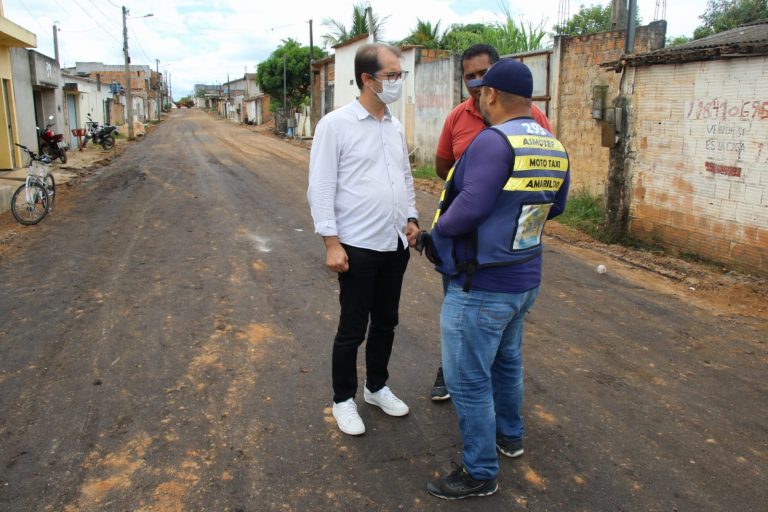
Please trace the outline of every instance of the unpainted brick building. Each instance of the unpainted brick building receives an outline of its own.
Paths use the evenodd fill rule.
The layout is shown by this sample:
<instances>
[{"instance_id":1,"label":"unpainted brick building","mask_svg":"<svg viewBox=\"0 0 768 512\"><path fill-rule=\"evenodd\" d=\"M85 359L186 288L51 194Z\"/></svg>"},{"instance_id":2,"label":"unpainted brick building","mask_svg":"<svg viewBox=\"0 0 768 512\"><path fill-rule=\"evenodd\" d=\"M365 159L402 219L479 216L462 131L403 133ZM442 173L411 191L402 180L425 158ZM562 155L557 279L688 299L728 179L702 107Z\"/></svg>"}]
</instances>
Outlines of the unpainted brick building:
<instances>
[{"instance_id":1,"label":"unpainted brick building","mask_svg":"<svg viewBox=\"0 0 768 512\"><path fill-rule=\"evenodd\" d=\"M629 225L632 236L661 243L681 253L690 253L748 271L768 274L768 79L768 19L683 45L624 58L610 66L624 76L623 91L630 101L629 152L623 169L628 179Z\"/></svg>"}]
</instances>

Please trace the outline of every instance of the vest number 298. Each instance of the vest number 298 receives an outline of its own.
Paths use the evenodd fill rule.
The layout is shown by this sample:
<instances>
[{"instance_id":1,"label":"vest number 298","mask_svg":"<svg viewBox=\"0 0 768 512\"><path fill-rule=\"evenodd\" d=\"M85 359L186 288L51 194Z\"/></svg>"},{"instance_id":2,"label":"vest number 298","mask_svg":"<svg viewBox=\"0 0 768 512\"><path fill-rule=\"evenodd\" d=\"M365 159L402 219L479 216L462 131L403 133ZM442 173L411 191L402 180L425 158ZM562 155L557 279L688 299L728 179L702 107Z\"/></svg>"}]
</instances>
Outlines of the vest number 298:
<instances>
[{"instance_id":1,"label":"vest number 298","mask_svg":"<svg viewBox=\"0 0 768 512\"><path fill-rule=\"evenodd\" d=\"M520 123L525 129L528 134L545 136L549 134L537 123Z\"/></svg>"}]
</instances>

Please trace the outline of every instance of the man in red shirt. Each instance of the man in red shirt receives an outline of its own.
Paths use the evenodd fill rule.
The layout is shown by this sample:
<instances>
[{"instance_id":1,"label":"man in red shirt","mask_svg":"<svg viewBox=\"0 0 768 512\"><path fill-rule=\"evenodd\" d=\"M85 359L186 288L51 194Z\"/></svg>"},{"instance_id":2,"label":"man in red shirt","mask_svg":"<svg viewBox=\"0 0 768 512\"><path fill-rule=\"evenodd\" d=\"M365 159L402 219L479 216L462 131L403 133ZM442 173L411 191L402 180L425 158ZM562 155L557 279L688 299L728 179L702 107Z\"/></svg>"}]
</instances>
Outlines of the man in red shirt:
<instances>
[{"instance_id":1,"label":"man in red shirt","mask_svg":"<svg viewBox=\"0 0 768 512\"><path fill-rule=\"evenodd\" d=\"M463 81L470 95L468 99L456 106L449 114L446 119L439 140L435 160L436 173L441 179L445 180L450 170L459 159L472 141L486 126L482 116L477 107L480 95L480 87L475 88L469 87L468 81L482 78L491 65L499 60L499 54L493 46L485 44L475 44L464 51L461 58ZM435 382L430 392L431 399L437 401L449 399L450 397L444 382L442 367L439 366ZM532 104L531 113L536 122L552 134L552 127L546 116L539 108ZM444 281L444 287L448 285Z\"/></svg>"},{"instance_id":2,"label":"man in red shirt","mask_svg":"<svg viewBox=\"0 0 768 512\"><path fill-rule=\"evenodd\" d=\"M436 152L436 173L441 179L446 179L448 171L461 156L469 144L486 126L476 104L480 95L480 88L467 87L471 97L455 107L446 118L439 140ZM462 55L462 74L465 86L469 80L482 78L490 66L499 60L498 52L493 46L485 44L476 44L466 49ZM533 117L540 125L551 133L552 127L546 116L536 105L532 105L531 109Z\"/></svg>"}]
</instances>

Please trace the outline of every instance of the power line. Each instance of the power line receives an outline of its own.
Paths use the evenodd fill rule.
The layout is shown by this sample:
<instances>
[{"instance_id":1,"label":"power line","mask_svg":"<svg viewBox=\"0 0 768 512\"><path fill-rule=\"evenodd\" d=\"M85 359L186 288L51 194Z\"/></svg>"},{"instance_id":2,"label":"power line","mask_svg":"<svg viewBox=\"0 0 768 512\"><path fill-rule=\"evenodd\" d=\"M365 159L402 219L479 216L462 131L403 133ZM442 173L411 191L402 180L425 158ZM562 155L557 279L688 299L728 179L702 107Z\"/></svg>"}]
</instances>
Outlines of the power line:
<instances>
[{"instance_id":1,"label":"power line","mask_svg":"<svg viewBox=\"0 0 768 512\"><path fill-rule=\"evenodd\" d=\"M89 1L100 15L110 23L115 23L116 19L116 15L115 17L111 17L104 13L98 5L94 0L89 0Z\"/></svg>"},{"instance_id":2,"label":"power line","mask_svg":"<svg viewBox=\"0 0 768 512\"><path fill-rule=\"evenodd\" d=\"M150 62L152 59L149 58L141 45L138 37L133 27L129 27L133 35L136 42L136 44L147 62Z\"/></svg>"},{"instance_id":3,"label":"power line","mask_svg":"<svg viewBox=\"0 0 768 512\"><path fill-rule=\"evenodd\" d=\"M68 9L64 7L60 1L61 0L55 0L56 2L62 10L65 13L69 15L69 13Z\"/></svg>"},{"instance_id":4,"label":"power line","mask_svg":"<svg viewBox=\"0 0 768 512\"><path fill-rule=\"evenodd\" d=\"M75 34L92 32L96 30L101 30L100 27L91 27L91 28L79 30L75 30L67 29L60 28L59 31L68 34Z\"/></svg>"},{"instance_id":5,"label":"power line","mask_svg":"<svg viewBox=\"0 0 768 512\"><path fill-rule=\"evenodd\" d=\"M570 18L569 9L569 0L560 0L558 9L558 13L557 26L564 27L567 22Z\"/></svg>"},{"instance_id":6,"label":"power line","mask_svg":"<svg viewBox=\"0 0 768 512\"><path fill-rule=\"evenodd\" d=\"M95 23L116 42L120 45L120 41L115 38L112 32L108 30L102 25L85 9L80 4L77 0L73 0L76 5Z\"/></svg>"},{"instance_id":7,"label":"power line","mask_svg":"<svg viewBox=\"0 0 768 512\"><path fill-rule=\"evenodd\" d=\"M42 28L42 26L35 16L31 13L22 0L18 0L19 3L34 21L36 24Z\"/></svg>"}]
</instances>

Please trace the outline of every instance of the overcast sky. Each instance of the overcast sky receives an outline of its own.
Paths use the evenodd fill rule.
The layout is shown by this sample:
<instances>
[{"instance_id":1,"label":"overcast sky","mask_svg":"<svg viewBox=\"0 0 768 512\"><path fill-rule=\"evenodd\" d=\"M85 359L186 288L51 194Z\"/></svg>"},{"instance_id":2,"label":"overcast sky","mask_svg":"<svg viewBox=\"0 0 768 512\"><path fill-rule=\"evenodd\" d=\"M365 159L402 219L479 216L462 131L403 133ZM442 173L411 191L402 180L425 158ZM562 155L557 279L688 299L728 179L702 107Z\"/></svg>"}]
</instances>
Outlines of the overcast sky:
<instances>
[{"instance_id":1,"label":"overcast sky","mask_svg":"<svg viewBox=\"0 0 768 512\"><path fill-rule=\"evenodd\" d=\"M286 2L258 0L93 0L2 0L5 17L37 35L38 52L54 57L53 26L57 22L61 65L72 66L78 61L95 61L107 64L123 64L122 4L129 8L128 32L131 63L149 65L169 74L175 99L190 94L195 83L221 83L255 70L255 65L267 58L283 39L290 37L309 45L309 20L313 19L315 46L321 46L321 35L327 31L321 22L330 16L349 26L354 0L292 0ZM415 25L417 18L434 23L440 21L442 30L453 23L491 22L499 18L502 0L370 0L374 13L381 17L388 16L384 25L383 40L402 40ZM700 23L698 16L705 11L707 0L672 0L667 3L668 36L690 35ZM523 22L537 25L543 21L547 30L556 23L561 0L508 0L511 13ZM654 19L657 0L638 0L639 12L644 25ZM570 15L577 12L580 4L591 5L604 2L570 0ZM140 17L152 13L153 17Z\"/></svg>"}]
</instances>

